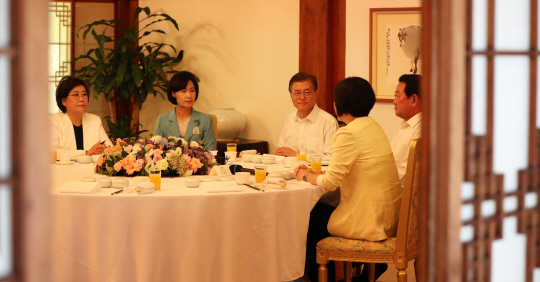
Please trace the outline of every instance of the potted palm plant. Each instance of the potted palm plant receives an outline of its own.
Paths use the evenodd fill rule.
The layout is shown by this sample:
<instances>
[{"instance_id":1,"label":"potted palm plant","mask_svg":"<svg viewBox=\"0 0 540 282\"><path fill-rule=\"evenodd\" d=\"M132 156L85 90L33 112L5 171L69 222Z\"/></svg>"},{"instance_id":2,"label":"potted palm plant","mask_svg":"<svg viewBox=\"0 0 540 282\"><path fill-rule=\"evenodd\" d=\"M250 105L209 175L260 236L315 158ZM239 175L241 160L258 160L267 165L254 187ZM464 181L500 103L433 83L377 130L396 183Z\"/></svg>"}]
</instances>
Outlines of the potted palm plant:
<instances>
[{"instance_id":1,"label":"potted palm plant","mask_svg":"<svg viewBox=\"0 0 540 282\"><path fill-rule=\"evenodd\" d=\"M80 28L77 35L81 32L84 41L90 33L99 47L90 50L86 53L72 60L72 64L79 60L84 60L89 63L74 72L76 75L89 83L96 98L103 93L105 99L110 104L111 114L110 119L113 124L117 124L119 120L126 120L131 116L128 133L134 135L139 135L139 113L143 104L149 95L157 96L158 92L163 98L168 84L167 74L178 72L171 69L182 61L183 55L183 50L177 51L174 46L163 43L149 42L139 45L140 40L154 33L167 34L163 30L154 28L154 25L163 22L173 24L178 31L178 25L175 20L166 14L152 14L148 7L142 8L138 7L135 12L131 25L127 26L120 19L102 20L93 22ZM105 29L100 35L94 30L97 26L117 29L117 36L112 37L105 34ZM104 46L109 42L115 42L113 49ZM140 12L144 12L145 16L139 19ZM167 51L173 51L172 57ZM116 137L130 137L128 136L112 136Z\"/></svg>"}]
</instances>

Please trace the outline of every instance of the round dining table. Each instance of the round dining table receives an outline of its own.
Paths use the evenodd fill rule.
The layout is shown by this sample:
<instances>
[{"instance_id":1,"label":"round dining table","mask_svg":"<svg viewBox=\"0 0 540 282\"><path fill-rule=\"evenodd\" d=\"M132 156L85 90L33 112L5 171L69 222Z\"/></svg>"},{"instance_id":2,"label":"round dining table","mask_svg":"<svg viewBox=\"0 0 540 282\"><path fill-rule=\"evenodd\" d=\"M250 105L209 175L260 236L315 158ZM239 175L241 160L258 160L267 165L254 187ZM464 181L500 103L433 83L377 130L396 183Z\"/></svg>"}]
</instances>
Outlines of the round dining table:
<instances>
[{"instance_id":1,"label":"round dining table","mask_svg":"<svg viewBox=\"0 0 540 282\"><path fill-rule=\"evenodd\" d=\"M239 192L208 193L199 188L187 188L184 184L185 177L168 178L162 177L162 189L148 194L127 193L111 194L116 188L101 188L98 192L89 194L61 193L57 189L68 181L80 181L83 176L99 176L93 172L93 164L82 164L74 163L70 165L52 165L53 237L52 261L54 281L59 282L112 281L139 282L170 281L202 282L209 281L290 281L302 276L304 272L306 240L310 211L322 194L321 188L293 179L287 181L287 187L280 189L268 188L263 192L241 185ZM268 165L268 172L287 170L293 171L282 164ZM245 167L253 167L252 163L239 163Z\"/></svg>"}]
</instances>

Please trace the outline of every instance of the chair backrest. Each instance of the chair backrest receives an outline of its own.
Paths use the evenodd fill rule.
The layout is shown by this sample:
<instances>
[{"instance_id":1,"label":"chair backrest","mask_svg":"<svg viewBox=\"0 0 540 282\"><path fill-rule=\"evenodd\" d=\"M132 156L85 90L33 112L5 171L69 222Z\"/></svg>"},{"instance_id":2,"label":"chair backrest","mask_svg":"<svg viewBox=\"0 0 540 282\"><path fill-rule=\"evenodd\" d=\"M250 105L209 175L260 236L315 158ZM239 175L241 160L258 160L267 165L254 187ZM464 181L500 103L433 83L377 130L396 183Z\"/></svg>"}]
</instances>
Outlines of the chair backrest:
<instances>
[{"instance_id":1,"label":"chair backrest","mask_svg":"<svg viewBox=\"0 0 540 282\"><path fill-rule=\"evenodd\" d=\"M216 138L215 147L217 151L217 122L218 124L217 116L213 114L210 114L210 118L211 118L214 131L214 133Z\"/></svg>"},{"instance_id":2,"label":"chair backrest","mask_svg":"<svg viewBox=\"0 0 540 282\"><path fill-rule=\"evenodd\" d=\"M420 163L420 140L416 139L411 142L409 151L406 174L405 175L405 182L402 196L398 226L396 238L396 254L405 254L417 250L418 246L417 242L418 234L418 216L417 212L418 208L418 194Z\"/></svg>"}]
</instances>

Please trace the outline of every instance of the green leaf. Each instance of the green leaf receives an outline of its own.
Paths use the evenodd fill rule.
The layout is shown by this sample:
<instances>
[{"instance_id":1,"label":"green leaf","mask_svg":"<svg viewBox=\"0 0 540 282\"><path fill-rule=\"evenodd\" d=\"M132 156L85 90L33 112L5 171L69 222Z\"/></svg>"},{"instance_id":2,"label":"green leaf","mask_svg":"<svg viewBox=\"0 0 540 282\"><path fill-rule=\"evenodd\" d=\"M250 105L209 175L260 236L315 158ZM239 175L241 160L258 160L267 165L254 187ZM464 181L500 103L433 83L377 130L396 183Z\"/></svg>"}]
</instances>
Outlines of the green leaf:
<instances>
[{"instance_id":1,"label":"green leaf","mask_svg":"<svg viewBox=\"0 0 540 282\"><path fill-rule=\"evenodd\" d=\"M134 84L138 86L141 84L142 78L142 73L140 68L138 64L136 63L132 63L132 73L134 81Z\"/></svg>"},{"instance_id":2,"label":"green leaf","mask_svg":"<svg viewBox=\"0 0 540 282\"><path fill-rule=\"evenodd\" d=\"M129 61L123 60L118 67L118 69L116 75L116 79L117 85L120 85L124 79L124 74L125 76L126 69L128 62Z\"/></svg>"}]
</instances>

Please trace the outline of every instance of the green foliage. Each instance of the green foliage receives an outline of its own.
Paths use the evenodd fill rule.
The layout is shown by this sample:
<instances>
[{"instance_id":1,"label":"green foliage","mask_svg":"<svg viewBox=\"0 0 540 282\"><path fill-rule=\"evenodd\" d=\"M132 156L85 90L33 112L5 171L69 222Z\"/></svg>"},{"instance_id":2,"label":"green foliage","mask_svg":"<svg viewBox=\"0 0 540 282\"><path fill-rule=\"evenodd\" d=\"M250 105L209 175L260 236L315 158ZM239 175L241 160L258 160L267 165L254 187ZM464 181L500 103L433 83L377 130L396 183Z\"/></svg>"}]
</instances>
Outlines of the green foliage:
<instances>
[{"instance_id":1,"label":"green foliage","mask_svg":"<svg viewBox=\"0 0 540 282\"><path fill-rule=\"evenodd\" d=\"M131 137L139 138L139 135L143 133L149 131L147 130L138 131L138 126L143 126L140 124L138 124L131 126L130 125L132 117L120 114L116 124L111 120L111 117L107 116L105 118L109 128L108 135L112 140L116 140L117 137L121 139L126 138L133 138Z\"/></svg>"},{"instance_id":2,"label":"green foliage","mask_svg":"<svg viewBox=\"0 0 540 282\"><path fill-rule=\"evenodd\" d=\"M86 40L87 34L91 34L98 47L72 60L72 64L81 59L88 59L91 63L74 72L77 76L87 81L93 87L95 99L103 92L107 103L113 95L129 98L133 96L140 109L149 94L157 96L158 92L163 98L168 82L166 74L178 72L171 69L183 60L183 50L179 51L177 55L172 56L164 50L168 49L177 52L174 46L162 43L148 42L138 46L139 40L154 33L166 34L163 30L151 28L155 24L161 22L170 22L178 31L178 23L167 14L151 14L149 7L142 8L138 7L135 12L134 19L130 26L126 26L120 19L96 21L80 28L77 34L79 38L79 31L84 30L82 40ZM117 29L120 36L116 38L105 36L105 29L101 35L94 30L98 25ZM104 43L115 42L114 49L106 48ZM147 16L140 20L138 15L143 11Z\"/></svg>"}]
</instances>

